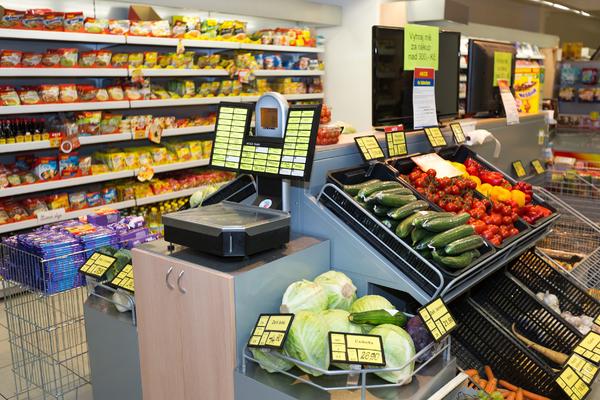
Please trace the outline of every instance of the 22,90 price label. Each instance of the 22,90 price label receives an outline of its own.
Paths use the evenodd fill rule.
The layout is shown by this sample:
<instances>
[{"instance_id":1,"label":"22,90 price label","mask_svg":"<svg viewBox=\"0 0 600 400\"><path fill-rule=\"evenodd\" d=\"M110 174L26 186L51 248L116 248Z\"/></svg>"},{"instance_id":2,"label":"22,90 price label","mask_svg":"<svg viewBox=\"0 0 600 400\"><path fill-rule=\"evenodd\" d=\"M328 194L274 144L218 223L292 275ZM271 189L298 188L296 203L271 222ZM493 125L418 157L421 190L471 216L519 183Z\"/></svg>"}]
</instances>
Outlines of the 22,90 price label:
<instances>
[{"instance_id":1,"label":"22,90 price label","mask_svg":"<svg viewBox=\"0 0 600 400\"><path fill-rule=\"evenodd\" d=\"M330 358L331 362L349 364L360 365L385 366L385 356L381 336L373 335L365 335L337 332L329 332L329 340Z\"/></svg>"}]
</instances>

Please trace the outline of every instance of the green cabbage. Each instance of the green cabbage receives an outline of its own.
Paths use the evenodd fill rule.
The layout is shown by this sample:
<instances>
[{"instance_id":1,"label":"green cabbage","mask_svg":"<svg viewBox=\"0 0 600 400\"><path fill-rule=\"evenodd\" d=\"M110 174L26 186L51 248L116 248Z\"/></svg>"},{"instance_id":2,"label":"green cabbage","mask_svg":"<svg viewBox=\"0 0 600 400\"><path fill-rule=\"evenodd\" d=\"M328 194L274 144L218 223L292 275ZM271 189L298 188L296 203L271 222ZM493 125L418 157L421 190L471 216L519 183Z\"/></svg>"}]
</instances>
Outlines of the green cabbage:
<instances>
[{"instance_id":1,"label":"green cabbage","mask_svg":"<svg viewBox=\"0 0 600 400\"><path fill-rule=\"evenodd\" d=\"M283 296L280 311L283 313L296 313L303 310L315 312L319 312L324 310L327 308L328 298L326 293L322 286L307 280L302 280L294 282L288 286Z\"/></svg>"},{"instance_id":2,"label":"green cabbage","mask_svg":"<svg viewBox=\"0 0 600 400\"><path fill-rule=\"evenodd\" d=\"M349 321L348 317L350 313L344 310L335 309L324 311L320 314L325 321L328 328L328 332L333 332L354 333L361 334L362 332L360 326Z\"/></svg>"},{"instance_id":3,"label":"green cabbage","mask_svg":"<svg viewBox=\"0 0 600 400\"><path fill-rule=\"evenodd\" d=\"M270 373L281 371L286 371L292 368L294 364L291 362L273 355L272 352L279 352L276 350L271 350L270 352L260 349L250 348L251 351L254 357L258 362L261 367L265 370Z\"/></svg>"},{"instance_id":4,"label":"green cabbage","mask_svg":"<svg viewBox=\"0 0 600 400\"><path fill-rule=\"evenodd\" d=\"M349 310L351 305L356 299L356 288L350 279L344 273L336 271L328 271L315 278L314 282L322 286L326 291L328 298L328 309L336 309Z\"/></svg>"},{"instance_id":5,"label":"green cabbage","mask_svg":"<svg viewBox=\"0 0 600 400\"><path fill-rule=\"evenodd\" d=\"M291 357L316 367L323 369L327 369L329 364L328 344L328 330L327 325L323 317L318 314L308 311L299 311L295 316L286 341L284 347L284 352ZM323 374L313 369L297 365L300 369L309 374L316 376Z\"/></svg>"},{"instance_id":6,"label":"green cabbage","mask_svg":"<svg viewBox=\"0 0 600 400\"><path fill-rule=\"evenodd\" d=\"M357 299L352 305L350 309L350 313L354 313L384 309L389 310L394 310L395 308L388 300L381 296L377 295L367 295Z\"/></svg>"},{"instance_id":7,"label":"green cabbage","mask_svg":"<svg viewBox=\"0 0 600 400\"><path fill-rule=\"evenodd\" d=\"M403 329L397 326L389 324L384 324L376 327L368 333L372 335L378 335L382 337L384 351L386 363L385 368L396 368L401 367L416 356L414 344L409 334ZM407 384L411 382L414 369L414 359L410 364L398 371L388 372L381 372L375 374L381 378L392 383Z\"/></svg>"}]
</instances>

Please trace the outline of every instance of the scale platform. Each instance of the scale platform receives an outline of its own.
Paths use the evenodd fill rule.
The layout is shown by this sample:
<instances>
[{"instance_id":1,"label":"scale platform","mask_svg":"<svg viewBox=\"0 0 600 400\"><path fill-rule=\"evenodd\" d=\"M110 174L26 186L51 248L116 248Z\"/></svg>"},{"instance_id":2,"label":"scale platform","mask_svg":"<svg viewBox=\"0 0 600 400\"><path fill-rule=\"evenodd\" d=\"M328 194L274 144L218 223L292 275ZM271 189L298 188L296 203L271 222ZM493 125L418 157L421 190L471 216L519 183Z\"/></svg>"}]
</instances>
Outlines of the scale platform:
<instances>
[{"instance_id":1,"label":"scale platform","mask_svg":"<svg viewBox=\"0 0 600 400\"><path fill-rule=\"evenodd\" d=\"M165 241L185 246L198 251L225 257L240 257L252 255L263 251L283 246L290 241L290 214L282 211L224 201L217 204L171 213L163 216L164 232Z\"/></svg>"}]
</instances>

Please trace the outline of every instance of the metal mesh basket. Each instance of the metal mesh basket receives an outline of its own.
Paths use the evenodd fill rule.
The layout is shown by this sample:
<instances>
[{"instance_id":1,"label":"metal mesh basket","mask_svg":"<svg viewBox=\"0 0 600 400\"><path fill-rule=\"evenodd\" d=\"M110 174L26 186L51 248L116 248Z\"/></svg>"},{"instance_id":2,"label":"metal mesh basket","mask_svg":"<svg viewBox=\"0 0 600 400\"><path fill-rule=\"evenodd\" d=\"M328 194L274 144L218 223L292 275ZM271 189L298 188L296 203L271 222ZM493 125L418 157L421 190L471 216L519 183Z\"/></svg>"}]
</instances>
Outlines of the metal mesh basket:
<instances>
[{"instance_id":1,"label":"metal mesh basket","mask_svg":"<svg viewBox=\"0 0 600 400\"><path fill-rule=\"evenodd\" d=\"M551 192L579 212L596 223L600 222L600 210L597 206L600 196L600 169L594 168L575 168L563 169L556 167L546 171L543 187Z\"/></svg>"}]
</instances>

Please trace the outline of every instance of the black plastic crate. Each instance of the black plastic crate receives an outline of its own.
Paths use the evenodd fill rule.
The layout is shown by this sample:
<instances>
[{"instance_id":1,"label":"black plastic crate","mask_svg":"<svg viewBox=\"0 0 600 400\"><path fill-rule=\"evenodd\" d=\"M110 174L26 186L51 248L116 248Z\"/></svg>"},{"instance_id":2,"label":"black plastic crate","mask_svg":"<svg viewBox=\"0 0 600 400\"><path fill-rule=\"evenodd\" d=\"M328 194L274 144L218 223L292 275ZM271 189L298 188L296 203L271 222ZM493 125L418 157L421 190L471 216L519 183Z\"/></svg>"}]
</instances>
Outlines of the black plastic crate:
<instances>
[{"instance_id":1,"label":"black plastic crate","mask_svg":"<svg viewBox=\"0 0 600 400\"><path fill-rule=\"evenodd\" d=\"M574 315L578 316L584 314L594 318L600 315L600 302L590 295L587 292L582 286L565 274L558 271L541 257L536 254L534 250L530 250L508 265L507 270L524 285L530 289L533 293L544 292L548 292L554 294L559 298L561 311L568 311Z\"/></svg>"},{"instance_id":2,"label":"black plastic crate","mask_svg":"<svg viewBox=\"0 0 600 400\"><path fill-rule=\"evenodd\" d=\"M458 322L457 328L451 333L452 339L452 353L457 359L458 364L462 369L476 368L483 377L483 365L490 365L496 377L504 380L530 391L555 400L560 400L568 398L554 381L556 374L538 356L522 345L512 335L508 335L498 324L475 307L465 296L449 304L450 310Z\"/></svg>"},{"instance_id":3,"label":"black plastic crate","mask_svg":"<svg viewBox=\"0 0 600 400\"><path fill-rule=\"evenodd\" d=\"M476 287L472 289L470 301L477 307L494 318L498 324L505 328L509 335L512 331L512 325L515 324L516 331L530 340L553 350L569 355L583 337L577 330L565 321L557 314L550 310L539 301L534 294L508 273L500 271ZM562 367L542 356L540 358L550 367L559 369Z\"/></svg>"}]
</instances>

